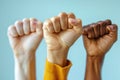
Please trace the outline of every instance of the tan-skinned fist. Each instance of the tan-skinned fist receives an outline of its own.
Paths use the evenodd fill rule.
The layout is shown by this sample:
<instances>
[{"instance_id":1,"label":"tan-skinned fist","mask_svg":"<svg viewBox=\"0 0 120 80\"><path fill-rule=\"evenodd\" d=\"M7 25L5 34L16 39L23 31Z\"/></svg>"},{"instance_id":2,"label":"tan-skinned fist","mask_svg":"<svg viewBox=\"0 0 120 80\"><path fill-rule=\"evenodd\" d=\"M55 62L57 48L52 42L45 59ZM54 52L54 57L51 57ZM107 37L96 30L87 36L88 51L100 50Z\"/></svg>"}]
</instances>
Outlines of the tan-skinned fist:
<instances>
[{"instance_id":1,"label":"tan-skinned fist","mask_svg":"<svg viewBox=\"0 0 120 80\"><path fill-rule=\"evenodd\" d=\"M113 24L112 25L110 20L105 20L107 21L100 21L96 23L91 24L84 27L83 33L83 37L84 45L88 55L91 56L98 56L106 54L107 52L111 47L117 39L117 25Z\"/></svg>"},{"instance_id":2,"label":"tan-skinned fist","mask_svg":"<svg viewBox=\"0 0 120 80\"><path fill-rule=\"evenodd\" d=\"M47 57L48 61L53 62L51 63L62 64L60 63L62 60L63 64L65 60L66 61L67 54L69 49L71 46L81 34L82 32L82 23L80 19L76 19L73 13L67 14L63 12L64 13L61 13L57 16L47 20L44 23L43 29L44 33L44 37L46 41L47 45L47 53L48 51Z\"/></svg>"}]
</instances>

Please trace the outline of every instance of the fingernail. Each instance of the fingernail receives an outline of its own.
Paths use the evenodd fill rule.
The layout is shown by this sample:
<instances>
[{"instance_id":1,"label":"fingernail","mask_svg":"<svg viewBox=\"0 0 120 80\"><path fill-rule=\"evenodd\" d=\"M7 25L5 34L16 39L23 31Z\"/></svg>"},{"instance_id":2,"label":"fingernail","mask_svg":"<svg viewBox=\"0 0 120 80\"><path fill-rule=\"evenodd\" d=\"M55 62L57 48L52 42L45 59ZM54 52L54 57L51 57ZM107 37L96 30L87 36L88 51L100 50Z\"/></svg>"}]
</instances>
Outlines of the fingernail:
<instances>
[{"instance_id":1,"label":"fingernail","mask_svg":"<svg viewBox=\"0 0 120 80\"><path fill-rule=\"evenodd\" d=\"M112 24L114 25L110 25L109 27L112 31L116 30L116 26L118 25Z\"/></svg>"},{"instance_id":2,"label":"fingernail","mask_svg":"<svg viewBox=\"0 0 120 80\"><path fill-rule=\"evenodd\" d=\"M111 30L113 30L113 26L111 26L113 25L109 26Z\"/></svg>"},{"instance_id":3,"label":"fingernail","mask_svg":"<svg viewBox=\"0 0 120 80\"><path fill-rule=\"evenodd\" d=\"M37 22L36 20L31 23L35 26L36 26Z\"/></svg>"},{"instance_id":4,"label":"fingernail","mask_svg":"<svg viewBox=\"0 0 120 80\"><path fill-rule=\"evenodd\" d=\"M70 18L69 20L71 20L69 21L75 24L77 23L77 20L75 19Z\"/></svg>"}]
</instances>

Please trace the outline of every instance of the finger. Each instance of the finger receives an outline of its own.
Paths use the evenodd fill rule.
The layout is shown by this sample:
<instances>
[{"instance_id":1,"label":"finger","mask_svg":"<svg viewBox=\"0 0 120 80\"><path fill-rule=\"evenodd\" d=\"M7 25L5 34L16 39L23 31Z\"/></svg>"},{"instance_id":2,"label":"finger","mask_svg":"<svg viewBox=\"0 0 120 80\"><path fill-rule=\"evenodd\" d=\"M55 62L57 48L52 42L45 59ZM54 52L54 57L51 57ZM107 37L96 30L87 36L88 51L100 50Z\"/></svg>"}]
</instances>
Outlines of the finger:
<instances>
[{"instance_id":1,"label":"finger","mask_svg":"<svg viewBox=\"0 0 120 80\"><path fill-rule=\"evenodd\" d=\"M30 32L30 20L28 19L23 19L23 26L24 34L29 34Z\"/></svg>"},{"instance_id":2,"label":"finger","mask_svg":"<svg viewBox=\"0 0 120 80\"><path fill-rule=\"evenodd\" d=\"M47 29L50 33L54 33L55 32L52 21L49 19L44 22L46 23L44 23Z\"/></svg>"},{"instance_id":3,"label":"finger","mask_svg":"<svg viewBox=\"0 0 120 80\"><path fill-rule=\"evenodd\" d=\"M106 34L106 25L104 21L99 21L98 23L100 26L100 36L104 36L102 35Z\"/></svg>"},{"instance_id":4,"label":"finger","mask_svg":"<svg viewBox=\"0 0 120 80\"><path fill-rule=\"evenodd\" d=\"M87 34L84 34L82 35L84 44L86 44L87 42L87 44L90 43L91 39L88 38L88 33L89 35L88 28L89 27L85 28ZM85 46L86 45L84 45L84 46Z\"/></svg>"},{"instance_id":5,"label":"finger","mask_svg":"<svg viewBox=\"0 0 120 80\"><path fill-rule=\"evenodd\" d=\"M87 29L90 25L85 25L84 27L83 25L82 33L83 35L87 35L88 34Z\"/></svg>"},{"instance_id":6,"label":"finger","mask_svg":"<svg viewBox=\"0 0 120 80\"><path fill-rule=\"evenodd\" d=\"M19 35L20 36L24 35L23 26L23 22L21 21L16 21L15 23L16 29Z\"/></svg>"},{"instance_id":7,"label":"finger","mask_svg":"<svg viewBox=\"0 0 120 80\"><path fill-rule=\"evenodd\" d=\"M58 17L55 17L51 18L51 19L55 32L60 32L61 28L59 27L61 27L60 22L60 18Z\"/></svg>"},{"instance_id":8,"label":"finger","mask_svg":"<svg viewBox=\"0 0 120 80\"><path fill-rule=\"evenodd\" d=\"M15 26L14 25L10 25L12 26L9 26L8 31L8 36L17 37L18 37L18 34Z\"/></svg>"},{"instance_id":9,"label":"finger","mask_svg":"<svg viewBox=\"0 0 120 80\"><path fill-rule=\"evenodd\" d=\"M111 20L108 19L104 21L106 24L107 25L111 25L112 24Z\"/></svg>"},{"instance_id":10,"label":"finger","mask_svg":"<svg viewBox=\"0 0 120 80\"><path fill-rule=\"evenodd\" d=\"M102 28L102 35L101 36L105 35L106 33L106 24L103 20L102 26L99 28Z\"/></svg>"},{"instance_id":11,"label":"finger","mask_svg":"<svg viewBox=\"0 0 120 80\"><path fill-rule=\"evenodd\" d=\"M37 19L33 18L30 18L30 28L31 32L35 32L36 31Z\"/></svg>"},{"instance_id":12,"label":"finger","mask_svg":"<svg viewBox=\"0 0 120 80\"><path fill-rule=\"evenodd\" d=\"M111 20L108 19L104 21L106 24L106 28L107 26L112 24ZM109 32L107 28L106 29L106 34L110 33Z\"/></svg>"},{"instance_id":13,"label":"finger","mask_svg":"<svg viewBox=\"0 0 120 80\"><path fill-rule=\"evenodd\" d=\"M111 24L113 25L108 25L107 28L109 31L109 36L112 37L113 41L115 42L117 39L118 28L116 24Z\"/></svg>"},{"instance_id":14,"label":"finger","mask_svg":"<svg viewBox=\"0 0 120 80\"><path fill-rule=\"evenodd\" d=\"M88 29L88 37L89 39L93 39L94 37L94 33L95 35L93 27L92 28L90 24L90 27Z\"/></svg>"},{"instance_id":15,"label":"finger","mask_svg":"<svg viewBox=\"0 0 120 80\"><path fill-rule=\"evenodd\" d=\"M43 29L42 31L43 23L39 21L38 21L37 25L36 30L37 33L41 34L42 37L43 35Z\"/></svg>"},{"instance_id":16,"label":"finger","mask_svg":"<svg viewBox=\"0 0 120 80\"><path fill-rule=\"evenodd\" d=\"M68 19L70 18L75 19L75 15L73 13L69 13L68 15ZM73 28L71 24L68 24L68 28L70 29ZM69 22L70 21L68 21L68 22Z\"/></svg>"},{"instance_id":17,"label":"finger","mask_svg":"<svg viewBox=\"0 0 120 80\"><path fill-rule=\"evenodd\" d=\"M94 38L98 38L100 35L100 25L96 23L95 23L91 25L93 27L94 33Z\"/></svg>"},{"instance_id":18,"label":"finger","mask_svg":"<svg viewBox=\"0 0 120 80\"><path fill-rule=\"evenodd\" d=\"M82 21L79 19L75 19L69 18L69 25L70 23L77 32L82 34Z\"/></svg>"},{"instance_id":19,"label":"finger","mask_svg":"<svg viewBox=\"0 0 120 80\"><path fill-rule=\"evenodd\" d=\"M62 30L66 30L68 25L68 18L66 13L63 12L59 14L60 22L61 28Z\"/></svg>"},{"instance_id":20,"label":"finger","mask_svg":"<svg viewBox=\"0 0 120 80\"><path fill-rule=\"evenodd\" d=\"M88 35L89 33L88 32L90 25L91 24L84 26L83 29L82 35L83 33L82 37L83 35L83 39L84 43L87 43L85 42L89 40Z\"/></svg>"},{"instance_id":21,"label":"finger","mask_svg":"<svg viewBox=\"0 0 120 80\"><path fill-rule=\"evenodd\" d=\"M44 31L51 32L49 33L54 33L55 32L52 21L49 19L47 19L44 23L43 27Z\"/></svg>"}]
</instances>

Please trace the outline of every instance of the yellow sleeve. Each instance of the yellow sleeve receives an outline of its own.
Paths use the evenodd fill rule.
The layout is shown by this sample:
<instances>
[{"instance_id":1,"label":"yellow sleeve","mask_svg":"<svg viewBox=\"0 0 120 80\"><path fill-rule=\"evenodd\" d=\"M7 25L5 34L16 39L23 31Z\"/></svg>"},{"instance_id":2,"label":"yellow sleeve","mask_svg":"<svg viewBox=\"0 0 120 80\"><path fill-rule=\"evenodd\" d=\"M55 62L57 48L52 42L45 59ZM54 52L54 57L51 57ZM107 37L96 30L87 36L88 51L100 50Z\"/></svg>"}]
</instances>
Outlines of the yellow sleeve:
<instances>
[{"instance_id":1,"label":"yellow sleeve","mask_svg":"<svg viewBox=\"0 0 120 80\"><path fill-rule=\"evenodd\" d=\"M70 68L72 65L72 64L68 59L67 64L65 67L62 67L56 64L51 63L47 61L46 62L45 71L44 76L44 80L67 80L67 76Z\"/></svg>"}]
</instances>

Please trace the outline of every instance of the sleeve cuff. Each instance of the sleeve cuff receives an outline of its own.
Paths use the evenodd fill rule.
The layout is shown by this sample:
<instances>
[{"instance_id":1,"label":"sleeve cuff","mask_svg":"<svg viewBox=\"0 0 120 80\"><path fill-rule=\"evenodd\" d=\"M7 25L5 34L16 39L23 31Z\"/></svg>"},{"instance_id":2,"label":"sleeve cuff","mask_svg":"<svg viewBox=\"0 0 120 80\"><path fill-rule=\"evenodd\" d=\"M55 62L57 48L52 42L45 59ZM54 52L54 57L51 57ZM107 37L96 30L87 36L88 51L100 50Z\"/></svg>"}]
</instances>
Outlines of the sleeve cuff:
<instances>
[{"instance_id":1,"label":"sleeve cuff","mask_svg":"<svg viewBox=\"0 0 120 80\"><path fill-rule=\"evenodd\" d=\"M59 65L51 63L47 60L46 61L46 65L45 69L44 80L67 80L67 76L70 69L72 65L71 61L67 60L67 65L63 67Z\"/></svg>"},{"instance_id":2,"label":"sleeve cuff","mask_svg":"<svg viewBox=\"0 0 120 80\"><path fill-rule=\"evenodd\" d=\"M47 60L46 61L46 70L50 72L54 72L55 70L60 71L67 71L68 72L72 65L71 61L67 60L67 65L63 67L59 65L55 64L52 63Z\"/></svg>"}]
</instances>

